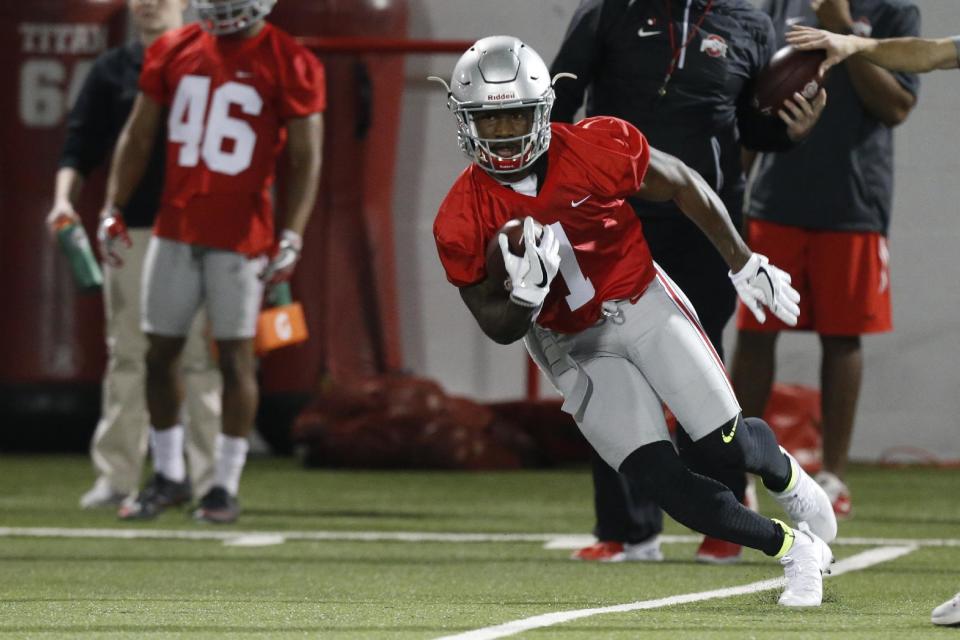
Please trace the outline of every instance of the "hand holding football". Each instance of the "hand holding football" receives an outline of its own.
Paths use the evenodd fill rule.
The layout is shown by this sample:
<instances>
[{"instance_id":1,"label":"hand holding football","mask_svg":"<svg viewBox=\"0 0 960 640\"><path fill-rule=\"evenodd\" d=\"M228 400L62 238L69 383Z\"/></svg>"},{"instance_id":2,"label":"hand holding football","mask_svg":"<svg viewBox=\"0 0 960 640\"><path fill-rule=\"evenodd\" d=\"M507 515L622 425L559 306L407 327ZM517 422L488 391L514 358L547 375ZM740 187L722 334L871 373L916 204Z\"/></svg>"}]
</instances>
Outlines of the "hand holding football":
<instances>
[{"instance_id":1,"label":"hand holding football","mask_svg":"<svg viewBox=\"0 0 960 640\"><path fill-rule=\"evenodd\" d=\"M787 100L792 100L795 93L799 93L809 101L813 101L822 87L824 78L820 73L820 68L826 57L824 50L810 50L802 51L788 46L779 50L773 57L768 67L761 72L756 81L753 103L754 107L764 115L775 116Z\"/></svg>"},{"instance_id":2,"label":"hand holding football","mask_svg":"<svg viewBox=\"0 0 960 640\"><path fill-rule=\"evenodd\" d=\"M489 277L500 281L506 281L508 277L498 239L500 234L506 235L510 252L514 255L519 257L525 254L523 235L523 219L512 219L507 222L495 233L487 244L486 253L486 269ZM535 222L538 240L542 235L543 231L542 225ZM510 286L505 286L505 290L510 290Z\"/></svg>"}]
</instances>

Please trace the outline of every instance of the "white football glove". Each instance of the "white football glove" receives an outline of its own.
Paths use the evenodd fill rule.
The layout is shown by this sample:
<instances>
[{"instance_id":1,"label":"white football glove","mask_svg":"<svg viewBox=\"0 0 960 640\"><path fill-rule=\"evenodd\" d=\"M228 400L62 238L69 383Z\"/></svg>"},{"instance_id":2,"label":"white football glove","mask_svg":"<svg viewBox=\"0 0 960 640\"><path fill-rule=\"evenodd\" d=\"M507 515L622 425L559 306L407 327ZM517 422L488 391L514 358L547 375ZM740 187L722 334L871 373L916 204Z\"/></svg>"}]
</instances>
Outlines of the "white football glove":
<instances>
[{"instance_id":1,"label":"white football glove","mask_svg":"<svg viewBox=\"0 0 960 640\"><path fill-rule=\"evenodd\" d=\"M132 244L123 216L119 209L115 207L101 217L98 225L97 238L102 260L111 266L117 268L123 266L124 262L120 246L130 249Z\"/></svg>"},{"instance_id":2,"label":"white football glove","mask_svg":"<svg viewBox=\"0 0 960 640\"><path fill-rule=\"evenodd\" d=\"M289 280L299 259L303 241L300 235L289 229L285 229L282 233L281 238L263 271L259 274L259 278L269 286L275 285Z\"/></svg>"},{"instance_id":3,"label":"white football glove","mask_svg":"<svg viewBox=\"0 0 960 640\"><path fill-rule=\"evenodd\" d=\"M777 318L790 326L796 326L798 320L800 295L791 285L791 275L771 264L766 256L754 252L742 269L736 273L730 272L729 276L742 302L762 324L767 318L762 306L769 308Z\"/></svg>"},{"instance_id":4,"label":"white football glove","mask_svg":"<svg viewBox=\"0 0 960 640\"><path fill-rule=\"evenodd\" d=\"M532 217L526 217L523 224L524 256L515 256L509 250L508 239L505 234L499 233L498 240L511 286L510 299L516 304L527 307L539 307L549 292L550 284L558 272L560 263L559 241L550 226L543 226L543 231L538 244L536 236L536 224Z\"/></svg>"}]
</instances>

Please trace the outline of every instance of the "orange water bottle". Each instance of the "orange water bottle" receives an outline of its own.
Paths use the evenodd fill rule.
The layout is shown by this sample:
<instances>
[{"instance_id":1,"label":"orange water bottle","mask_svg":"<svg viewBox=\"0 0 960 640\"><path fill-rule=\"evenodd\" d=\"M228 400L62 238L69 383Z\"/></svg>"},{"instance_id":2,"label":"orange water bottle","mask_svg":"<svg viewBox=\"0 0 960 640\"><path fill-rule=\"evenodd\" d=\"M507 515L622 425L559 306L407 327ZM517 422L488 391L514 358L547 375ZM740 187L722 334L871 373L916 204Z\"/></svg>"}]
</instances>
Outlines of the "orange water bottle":
<instances>
[{"instance_id":1,"label":"orange water bottle","mask_svg":"<svg viewBox=\"0 0 960 640\"><path fill-rule=\"evenodd\" d=\"M101 289L103 282L102 272L90 245L89 239L81 223L67 216L60 216L53 225L61 248L64 254L68 259L75 282L82 291L95 291Z\"/></svg>"}]
</instances>

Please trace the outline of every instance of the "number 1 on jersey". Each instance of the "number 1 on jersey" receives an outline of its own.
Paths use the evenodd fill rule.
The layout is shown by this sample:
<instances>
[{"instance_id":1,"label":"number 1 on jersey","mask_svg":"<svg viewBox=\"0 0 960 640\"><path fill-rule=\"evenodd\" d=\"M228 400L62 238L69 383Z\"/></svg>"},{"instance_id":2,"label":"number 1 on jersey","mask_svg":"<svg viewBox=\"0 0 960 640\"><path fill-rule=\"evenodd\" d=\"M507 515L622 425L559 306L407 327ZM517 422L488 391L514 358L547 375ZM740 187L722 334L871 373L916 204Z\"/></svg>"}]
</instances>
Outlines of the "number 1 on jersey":
<instances>
[{"instance_id":1,"label":"number 1 on jersey","mask_svg":"<svg viewBox=\"0 0 960 640\"><path fill-rule=\"evenodd\" d=\"M590 280L584 276L578 263L572 245L559 221L550 225L560 243L560 272L563 277L569 291L565 299L571 311L575 311L591 300L595 294L595 289Z\"/></svg>"},{"instance_id":2,"label":"number 1 on jersey","mask_svg":"<svg viewBox=\"0 0 960 640\"><path fill-rule=\"evenodd\" d=\"M204 123L204 116L207 110L211 82L210 77L186 75L180 81L171 107L168 122L168 137L170 141L181 144L178 156L179 166L190 167L196 166L201 158L212 171L234 176L250 167L256 140L256 133L248 123L238 118L231 118L229 113L231 105L238 105L244 114L255 116L260 114L263 105L262 98L252 86L234 82L227 82L213 91L209 112ZM231 151L224 150L224 143L227 139L233 142Z\"/></svg>"}]
</instances>

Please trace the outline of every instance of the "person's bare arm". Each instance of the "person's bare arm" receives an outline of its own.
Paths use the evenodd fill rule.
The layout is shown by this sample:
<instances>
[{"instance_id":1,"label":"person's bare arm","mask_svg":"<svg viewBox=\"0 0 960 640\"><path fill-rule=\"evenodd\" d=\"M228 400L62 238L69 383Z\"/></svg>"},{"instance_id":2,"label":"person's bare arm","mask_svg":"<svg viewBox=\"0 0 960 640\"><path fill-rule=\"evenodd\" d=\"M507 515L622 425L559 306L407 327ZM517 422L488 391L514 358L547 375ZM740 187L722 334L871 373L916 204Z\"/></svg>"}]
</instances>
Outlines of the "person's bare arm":
<instances>
[{"instance_id":1,"label":"person's bare arm","mask_svg":"<svg viewBox=\"0 0 960 640\"><path fill-rule=\"evenodd\" d=\"M322 155L323 120L321 112L287 121L288 140L285 154L289 169L289 176L286 193L284 225L280 240L259 277L270 286L290 279L299 259L303 244L302 235L313 210L318 189Z\"/></svg>"},{"instance_id":2,"label":"person's bare arm","mask_svg":"<svg viewBox=\"0 0 960 640\"><path fill-rule=\"evenodd\" d=\"M530 327L535 309L512 302L502 280L495 281L488 277L479 283L459 288L461 297L484 333L497 343L506 345L522 338Z\"/></svg>"},{"instance_id":3,"label":"person's bare arm","mask_svg":"<svg viewBox=\"0 0 960 640\"><path fill-rule=\"evenodd\" d=\"M960 67L960 57L954 38L935 39L913 38L870 39L852 35L843 35L797 25L787 36L787 41L800 50L824 49L827 54L824 70L858 53L861 58L891 71L911 73L922 73L940 69L952 69Z\"/></svg>"},{"instance_id":4,"label":"person's bare arm","mask_svg":"<svg viewBox=\"0 0 960 640\"><path fill-rule=\"evenodd\" d=\"M738 296L761 323L767 318L764 307L790 326L796 326L799 313L799 294L790 284L790 275L768 262L767 258L750 250L735 229L724 205L699 174L674 157L651 148L651 160L641 189L638 193L638 197L659 201L672 200L706 235L730 267L730 278Z\"/></svg>"},{"instance_id":5,"label":"person's bare arm","mask_svg":"<svg viewBox=\"0 0 960 640\"><path fill-rule=\"evenodd\" d=\"M958 50L953 38L931 40L920 38L895 38L897 39L875 40L860 53L862 58L892 71L918 73L941 69L953 69L959 67Z\"/></svg>"},{"instance_id":6,"label":"person's bare arm","mask_svg":"<svg viewBox=\"0 0 960 640\"><path fill-rule=\"evenodd\" d=\"M156 134L162 122L163 106L141 92L137 97L132 111L118 139L115 151L112 159L107 183L105 204L101 214L101 219L110 216L115 207L122 207L128 202L144 175L155 141Z\"/></svg>"},{"instance_id":7,"label":"person's bare arm","mask_svg":"<svg viewBox=\"0 0 960 640\"><path fill-rule=\"evenodd\" d=\"M284 228L293 231L301 237L313 210L318 190L322 158L323 134L323 116L319 112L306 117L292 119L287 122L288 140L285 154L289 170L289 178L286 190L286 213L284 221Z\"/></svg>"},{"instance_id":8,"label":"person's bare arm","mask_svg":"<svg viewBox=\"0 0 960 640\"><path fill-rule=\"evenodd\" d=\"M639 198L655 201L673 200L683 213L701 229L735 273L747 263L751 253L731 222L728 211L719 197L699 174L675 157L652 148L650 160L641 190L637 194Z\"/></svg>"}]
</instances>

